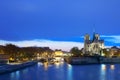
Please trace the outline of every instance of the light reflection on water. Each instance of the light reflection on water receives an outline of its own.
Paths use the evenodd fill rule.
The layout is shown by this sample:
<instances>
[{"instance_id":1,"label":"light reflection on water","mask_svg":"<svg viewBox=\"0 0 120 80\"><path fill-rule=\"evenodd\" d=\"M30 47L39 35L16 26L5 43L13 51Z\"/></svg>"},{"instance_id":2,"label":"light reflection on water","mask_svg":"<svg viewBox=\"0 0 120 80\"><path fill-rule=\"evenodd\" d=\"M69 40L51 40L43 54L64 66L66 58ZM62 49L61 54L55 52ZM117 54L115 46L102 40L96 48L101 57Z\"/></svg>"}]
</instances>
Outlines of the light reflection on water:
<instances>
[{"instance_id":1,"label":"light reflection on water","mask_svg":"<svg viewBox=\"0 0 120 80\"><path fill-rule=\"evenodd\" d=\"M56 62L55 65L58 70L60 66L60 63Z\"/></svg>"},{"instance_id":2,"label":"light reflection on water","mask_svg":"<svg viewBox=\"0 0 120 80\"><path fill-rule=\"evenodd\" d=\"M113 70L115 69L115 66L114 65L110 65L110 69Z\"/></svg>"},{"instance_id":3,"label":"light reflection on water","mask_svg":"<svg viewBox=\"0 0 120 80\"><path fill-rule=\"evenodd\" d=\"M0 80L120 80L120 64L106 64L90 65L72 65L64 63L58 63L58 62L54 64L44 63L45 64L39 63L38 64L31 67L30 67L20 70L10 73L2 75L0 75Z\"/></svg>"},{"instance_id":4,"label":"light reflection on water","mask_svg":"<svg viewBox=\"0 0 120 80\"><path fill-rule=\"evenodd\" d=\"M72 65L68 64L68 76L67 74L68 80L73 80L72 73Z\"/></svg>"},{"instance_id":5,"label":"light reflection on water","mask_svg":"<svg viewBox=\"0 0 120 80\"><path fill-rule=\"evenodd\" d=\"M101 64L101 67L100 74L101 72L100 76L100 80L106 80L106 65L105 64Z\"/></svg>"},{"instance_id":6,"label":"light reflection on water","mask_svg":"<svg viewBox=\"0 0 120 80\"><path fill-rule=\"evenodd\" d=\"M111 80L115 80L115 78L113 77L115 77L114 73L115 75L114 71L115 69L115 65L110 65L109 74L109 79Z\"/></svg>"},{"instance_id":7,"label":"light reflection on water","mask_svg":"<svg viewBox=\"0 0 120 80\"><path fill-rule=\"evenodd\" d=\"M11 80L15 80L13 79L19 80L20 76L20 71L16 71L15 73L11 73Z\"/></svg>"},{"instance_id":8,"label":"light reflection on water","mask_svg":"<svg viewBox=\"0 0 120 80\"><path fill-rule=\"evenodd\" d=\"M115 72L114 74L115 66L116 65L111 64L105 65L107 64L101 64L101 70L100 74L101 72L100 80L116 80L115 77Z\"/></svg>"},{"instance_id":9,"label":"light reflection on water","mask_svg":"<svg viewBox=\"0 0 120 80\"><path fill-rule=\"evenodd\" d=\"M48 64L46 61L45 63L43 63L45 71L46 70L47 70L49 65Z\"/></svg>"}]
</instances>

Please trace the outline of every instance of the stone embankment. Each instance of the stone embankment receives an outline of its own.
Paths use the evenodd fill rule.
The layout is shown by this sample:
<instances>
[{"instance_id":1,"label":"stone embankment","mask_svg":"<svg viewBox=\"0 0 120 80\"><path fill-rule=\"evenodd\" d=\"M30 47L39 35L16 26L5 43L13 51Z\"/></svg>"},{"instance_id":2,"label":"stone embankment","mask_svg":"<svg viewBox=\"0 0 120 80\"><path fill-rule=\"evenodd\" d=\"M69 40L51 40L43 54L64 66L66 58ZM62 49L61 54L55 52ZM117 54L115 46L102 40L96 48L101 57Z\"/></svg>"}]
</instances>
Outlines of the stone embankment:
<instances>
[{"instance_id":1,"label":"stone embankment","mask_svg":"<svg viewBox=\"0 0 120 80\"><path fill-rule=\"evenodd\" d=\"M120 58L115 57L117 58L113 58L99 57L72 57L70 58L66 58L65 61L70 64L80 65L81 64L87 64L85 65L90 64L111 64L120 63Z\"/></svg>"},{"instance_id":2,"label":"stone embankment","mask_svg":"<svg viewBox=\"0 0 120 80\"><path fill-rule=\"evenodd\" d=\"M30 61L28 62L21 63L15 64L8 64L0 66L0 74L12 72L20 69L25 68L29 66L31 66L37 63L37 61Z\"/></svg>"}]
</instances>

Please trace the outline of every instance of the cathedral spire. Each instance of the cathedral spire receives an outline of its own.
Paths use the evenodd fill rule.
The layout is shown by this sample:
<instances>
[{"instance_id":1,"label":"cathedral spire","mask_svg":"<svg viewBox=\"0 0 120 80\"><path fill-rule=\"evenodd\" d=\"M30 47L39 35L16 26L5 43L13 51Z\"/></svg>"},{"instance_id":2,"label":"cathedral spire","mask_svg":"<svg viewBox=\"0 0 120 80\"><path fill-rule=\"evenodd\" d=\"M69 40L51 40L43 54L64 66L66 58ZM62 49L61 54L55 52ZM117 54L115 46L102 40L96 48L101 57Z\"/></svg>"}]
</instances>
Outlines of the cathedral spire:
<instances>
[{"instance_id":1,"label":"cathedral spire","mask_svg":"<svg viewBox=\"0 0 120 80\"><path fill-rule=\"evenodd\" d=\"M95 24L93 24L93 42L95 39Z\"/></svg>"}]
</instances>

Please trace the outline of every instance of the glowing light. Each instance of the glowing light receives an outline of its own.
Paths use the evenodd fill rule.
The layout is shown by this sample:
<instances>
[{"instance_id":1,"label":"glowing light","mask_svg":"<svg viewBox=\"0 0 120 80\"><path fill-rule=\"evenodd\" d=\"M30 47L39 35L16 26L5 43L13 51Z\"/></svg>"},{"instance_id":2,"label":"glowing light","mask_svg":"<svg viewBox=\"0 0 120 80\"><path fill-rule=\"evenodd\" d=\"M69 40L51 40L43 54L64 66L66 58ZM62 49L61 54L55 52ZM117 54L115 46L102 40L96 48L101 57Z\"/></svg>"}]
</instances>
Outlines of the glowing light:
<instances>
[{"instance_id":1,"label":"glowing light","mask_svg":"<svg viewBox=\"0 0 120 80\"><path fill-rule=\"evenodd\" d=\"M40 62L38 62L38 66L44 65Z\"/></svg>"},{"instance_id":2,"label":"glowing light","mask_svg":"<svg viewBox=\"0 0 120 80\"><path fill-rule=\"evenodd\" d=\"M45 62L44 65L44 69L47 70L48 68L48 62Z\"/></svg>"},{"instance_id":3,"label":"glowing light","mask_svg":"<svg viewBox=\"0 0 120 80\"><path fill-rule=\"evenodd\" d=\"M105 56L104 52L103 54L102 52L102 56Z\"/></svg>"},{"instance_id":4,"label":"glowing light","mask_svg":"<svg viewBox=\"0 0 120 80\"><path fill-rule=\"evenodd\" d=\"M19 78L20 74L20 71L17 71L16 73L16 77Z\"/></svg>"},{"instance_id":5,"label":"glowing light","mask_svg":"<svg viewBox=\"0 0 120 80\"><path fill-rule=\"evenodd\" d=\"M106 72L106 65L105 64L101 64L101 68L100 73L101 73L100 80L105 80Z\"/></svg>"},{"instance_id":6,"label":"glowing light","mask_svg":"<svg viewBox=\"0 0 120 80\"><path fill-rule=\"evenodd\" d=\"M114 65L110 65L110 69L114 70L115 68L115 66Z\"/></svg>"},{"instance_id":7,"label":"glowing light","mask_svg":"<svg viewBox=\"0 0 120 80\"><path fill-rule=\"evenodd\" d=\"M63 52L61 51L55 51L55 56L63 56Z\"/></svg>"},{"instance_id":8,"label":"glowing light","mask_svg":"<svg viewBox=\"0 0 120 80\"><path fill-rule=\"evenodd\" d=\"M72 68L72 65L68 64L68 68Z\"/></svg>"},{"instance_id":9,"label":"glowing light","mask_svg":"<svg viewBox=\"0 0 120 80\"><path fill-rule=\"evenodd\" d=\"M72 72L73 74L72 69L72 65L68 64L67 67L68 65L68 77L67 75L68 79L69 80L73 80L73 77Z\"/></svg>"},{"instance_id":10,"label":"glowing light","mask_svg":"<svg viewBox=\"0 0 120 80\"><path fill-rule=\"evenodd\" d=\"M102 70L106 70L106 65L102 64L101 67Z\"/></svg>"},{"instance_id":11,"label":"glowing light","mask_svg":"<svg viewBox=\"0 0 120 80\"><path fill-rule=\"evenodd\" d=\"M12 57L8 60L14 61L14 59Z\"/></svg>"},{"instance_id":12,"label":"glowing light","mask_svg":"<svg viewBox=\"0 0 120 80\"><path fill-rule=\"evenodd\" d=\"M56 68L59 68L60 64L60 62L55 62Z\"/></svg>"}]
</instances>

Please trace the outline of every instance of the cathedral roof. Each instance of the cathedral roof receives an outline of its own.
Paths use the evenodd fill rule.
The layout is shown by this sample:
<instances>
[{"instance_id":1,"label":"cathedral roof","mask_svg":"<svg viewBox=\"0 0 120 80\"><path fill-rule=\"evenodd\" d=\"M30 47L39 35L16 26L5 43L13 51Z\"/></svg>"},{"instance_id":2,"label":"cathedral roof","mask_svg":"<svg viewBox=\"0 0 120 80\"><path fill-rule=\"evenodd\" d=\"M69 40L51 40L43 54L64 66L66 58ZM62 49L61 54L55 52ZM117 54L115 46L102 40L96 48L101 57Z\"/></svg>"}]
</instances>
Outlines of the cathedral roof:
<instances>
[{"instance_id":1,"label":"cathedral roof","mask_svg":"<svg viewBox=\"0 0 120 80\"><path fill-rule=\"evenodd\" d=\"M87 40L86 42L87 44L96 43L104 43L104 40L93 40L95 41L91 40Z\"/></svg>"}]
</instances>

